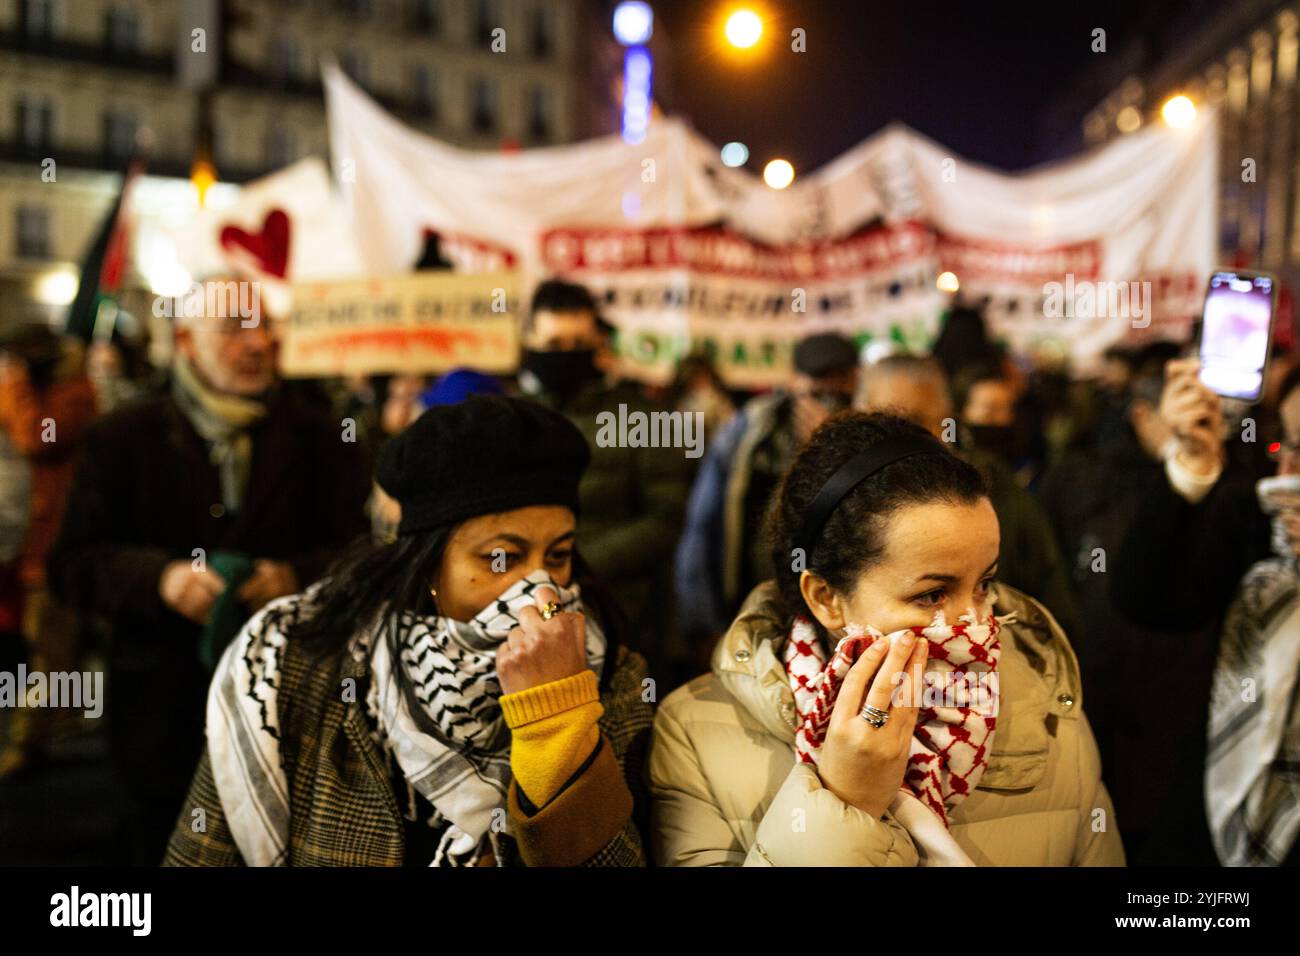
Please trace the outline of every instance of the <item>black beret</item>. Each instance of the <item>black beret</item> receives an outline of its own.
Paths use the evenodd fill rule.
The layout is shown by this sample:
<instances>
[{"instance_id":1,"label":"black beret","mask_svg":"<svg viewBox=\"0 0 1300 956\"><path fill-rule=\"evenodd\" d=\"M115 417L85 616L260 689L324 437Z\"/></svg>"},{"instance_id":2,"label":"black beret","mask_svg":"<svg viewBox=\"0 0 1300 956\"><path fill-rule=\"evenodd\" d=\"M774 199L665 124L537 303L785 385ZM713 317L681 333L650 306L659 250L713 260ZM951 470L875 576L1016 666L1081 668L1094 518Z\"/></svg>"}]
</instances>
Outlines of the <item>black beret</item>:
<instances>
[{"instance_id":1,"label":"black beret","mask_svg":"<svg viewBox=\"0 0 1300 956\"><path fill-rule=\"evenodd\" d=\"M431 407L385 446L378 463L377 480L381 488L401 504L400 534L414 533L474 517L534 505L564 505L577 512L579 483L591 455L582 433L564 416L528 399L475 394L459 404Z\"/></svg>"},{"instance_id":2,"label":"black beret","mask_svg":"<svg viewBox=\"0 0 1300 956\"><path fill-rule=\"evenodd\" d=\"M797 343L793 355L794 365L797 371L814 378L856 367L859 363L858 351L851 341L843 336L831 332L807 337Z\"/></svg>"}]
</instances>

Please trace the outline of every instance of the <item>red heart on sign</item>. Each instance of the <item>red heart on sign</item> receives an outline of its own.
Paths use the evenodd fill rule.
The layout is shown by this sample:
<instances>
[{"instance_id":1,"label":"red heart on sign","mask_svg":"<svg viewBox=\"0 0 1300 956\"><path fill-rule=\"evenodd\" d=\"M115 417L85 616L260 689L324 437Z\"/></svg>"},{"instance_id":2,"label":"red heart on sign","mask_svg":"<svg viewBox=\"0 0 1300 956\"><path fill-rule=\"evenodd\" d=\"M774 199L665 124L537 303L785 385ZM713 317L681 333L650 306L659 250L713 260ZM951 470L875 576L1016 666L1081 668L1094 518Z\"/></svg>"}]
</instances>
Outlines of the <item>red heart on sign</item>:
<instances>
[{"instance_id":1,"label":"red heart on sign","mask_svg":"<svg viewBox=\"0 0 1300 956\"><path fill-rule=\"evenodd\" d=\"M237 226L229 225L223 227L220 233L220 245L228 252L240 248L251 254L256 260L262 271L282 279L286 276L289 253L290 231L289 217L281 209L272 209L266 214L260 233L250 233Z\"/></svg>"}]
</instances>

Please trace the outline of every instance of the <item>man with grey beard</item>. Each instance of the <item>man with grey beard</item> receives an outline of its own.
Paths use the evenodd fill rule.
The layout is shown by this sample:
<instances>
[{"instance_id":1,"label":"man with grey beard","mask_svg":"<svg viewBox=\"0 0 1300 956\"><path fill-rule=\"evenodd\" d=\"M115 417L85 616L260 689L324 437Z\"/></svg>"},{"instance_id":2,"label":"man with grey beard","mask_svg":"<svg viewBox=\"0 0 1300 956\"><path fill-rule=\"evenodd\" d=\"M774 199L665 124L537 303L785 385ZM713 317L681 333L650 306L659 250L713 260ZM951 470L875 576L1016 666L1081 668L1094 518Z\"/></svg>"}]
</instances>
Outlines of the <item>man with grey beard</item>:
<instances>
[{"instance_id":1,"label":"man with grey beard","mask_svg":"<svg viewBox=\"0 0 1300 956\"><path fill-rule=\"evenodd\" d=\"M203 313L176 319L171 391L127 404L97 423L87 436L61 531L49 560L50 581L63 600L102 623L109 637L109 676L106 707L111 759L129 800L126 838L132 863L158 864L202 748L208 668L248 616L275 598L296 592L313 582L349 541L366 530L363 505L368 489L361 456L342 424L286 395L278 382L271 324L264 315L243 316L225 290L240 283L213 280Z\"/></svg>"}]
</instances>

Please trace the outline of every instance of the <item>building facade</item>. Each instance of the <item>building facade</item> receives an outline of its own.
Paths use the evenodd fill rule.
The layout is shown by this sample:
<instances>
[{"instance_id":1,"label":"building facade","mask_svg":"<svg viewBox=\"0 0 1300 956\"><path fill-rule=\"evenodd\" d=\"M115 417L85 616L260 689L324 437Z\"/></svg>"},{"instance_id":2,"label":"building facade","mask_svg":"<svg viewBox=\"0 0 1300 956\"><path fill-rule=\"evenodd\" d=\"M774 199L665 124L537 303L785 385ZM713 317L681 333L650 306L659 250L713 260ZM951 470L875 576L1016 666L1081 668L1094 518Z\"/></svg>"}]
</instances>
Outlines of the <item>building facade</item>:
<instances>
[{"instance_id":1,"label":"building facade","mask_svg":"<svg viewBox=\"0 0 1300 956\"><path fill-rule=\"evenodd\" d=\"M1223 7L1195 30L1174 35L1171 54L1157 59L1126 58L1129 71L1087 115L1082 126L1085 142L1096 145L1161 120L1161 107L1171 96L1186 95L1199 107L1216 107L1220 116L1219 181L1217 196L1205 198L1218 204L1220 261L1275 272L1294 289L1300 286L1300 96L1297 86L1297 59L1300 48L1300 4L1270 0L1243 0Z\"/></svg>"},{"instance_id":2,"label":"building facade","mask_svg":"<svg viewBox=\"0 0 1300 956\"><path fill-rule=\"evenodd\" d=\"M563 143L610 130L607 114L590 94L594 52L608 32L603 5L577 0L0 0L0 299L8 304L0 324L19 311L55 318L75 289L76 266L115 199L127 161L139 146L146 148L148 176L139 181L136 199L146 213L156 208L179 217L193 211L198 192L178 203L177 183L187 180L197 153L209 154L220 182L243 183L309 155L327 156L327 130L319 66L329 56L399 119L448 143L483 150Z\"/></svg>"}]
</instances>

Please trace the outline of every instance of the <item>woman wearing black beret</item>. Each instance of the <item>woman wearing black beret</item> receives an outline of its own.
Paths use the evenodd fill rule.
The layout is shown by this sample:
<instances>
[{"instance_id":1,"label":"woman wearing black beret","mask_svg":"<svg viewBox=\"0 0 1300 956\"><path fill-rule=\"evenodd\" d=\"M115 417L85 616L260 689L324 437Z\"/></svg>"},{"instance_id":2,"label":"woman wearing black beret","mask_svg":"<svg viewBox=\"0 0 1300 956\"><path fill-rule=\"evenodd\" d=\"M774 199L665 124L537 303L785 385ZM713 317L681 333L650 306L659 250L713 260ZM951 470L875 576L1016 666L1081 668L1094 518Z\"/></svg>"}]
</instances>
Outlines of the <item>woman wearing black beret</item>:
<instances>
[{"instance_id":1,"label":"woman wearing black beret","mask_svg":"<svg viewBox=\"0 0 1300 956\"><path fill-rule=\"evenodd\" d=\"M643 698L644 661L617 643L614 613L604 611L574 545L577 490L590 453L579 431L561 416L526 400L476 395L460 405L432 407L386 447L378 469L379 484L402 506L398 536L389 544L365 544L306 592L272 602L251 619L224 654L209 693L206 748L165 856L168 865L644 865L640 834L641 760L653 713Z\"/></svg>"}]
</instances>

